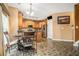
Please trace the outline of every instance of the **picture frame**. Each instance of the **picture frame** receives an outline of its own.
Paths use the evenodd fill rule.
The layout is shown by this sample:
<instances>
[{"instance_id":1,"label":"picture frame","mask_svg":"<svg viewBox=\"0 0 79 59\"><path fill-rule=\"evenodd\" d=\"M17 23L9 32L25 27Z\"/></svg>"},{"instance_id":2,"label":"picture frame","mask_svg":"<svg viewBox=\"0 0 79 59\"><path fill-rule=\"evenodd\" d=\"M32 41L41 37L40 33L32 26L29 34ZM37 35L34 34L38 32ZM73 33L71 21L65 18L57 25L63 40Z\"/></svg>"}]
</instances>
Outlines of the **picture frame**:
<instances>
[{"instance_id":1,"label":"picture frame","mask_svg":"<svg viewBox=\"0 0 79 59\"><path fill-rule=\"evenodd\" d=\"M57 19L57 23L60 24L70 24L70 16L58 16Z\"/></svg>"}]
</instances>

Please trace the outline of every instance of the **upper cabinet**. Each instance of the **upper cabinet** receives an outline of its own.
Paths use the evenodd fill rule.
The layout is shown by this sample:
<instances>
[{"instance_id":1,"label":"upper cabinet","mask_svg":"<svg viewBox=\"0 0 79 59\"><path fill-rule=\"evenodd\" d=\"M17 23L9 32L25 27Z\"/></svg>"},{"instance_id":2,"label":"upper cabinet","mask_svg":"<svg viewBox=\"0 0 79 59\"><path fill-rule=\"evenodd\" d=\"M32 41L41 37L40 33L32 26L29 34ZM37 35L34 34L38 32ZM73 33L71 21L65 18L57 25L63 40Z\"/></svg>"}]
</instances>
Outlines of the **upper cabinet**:
<instances>
[{"instance_id":1,"label":"upper cabinet","mask_svg":"<svg viewBox=\"0 0 79 59\"><path fill-rule=\"evenodd\" d=\"M23 16L21 12L19 12L18 15L18 27L21 28L22 28L23 18Z\"/></svg>"}]
</instances>

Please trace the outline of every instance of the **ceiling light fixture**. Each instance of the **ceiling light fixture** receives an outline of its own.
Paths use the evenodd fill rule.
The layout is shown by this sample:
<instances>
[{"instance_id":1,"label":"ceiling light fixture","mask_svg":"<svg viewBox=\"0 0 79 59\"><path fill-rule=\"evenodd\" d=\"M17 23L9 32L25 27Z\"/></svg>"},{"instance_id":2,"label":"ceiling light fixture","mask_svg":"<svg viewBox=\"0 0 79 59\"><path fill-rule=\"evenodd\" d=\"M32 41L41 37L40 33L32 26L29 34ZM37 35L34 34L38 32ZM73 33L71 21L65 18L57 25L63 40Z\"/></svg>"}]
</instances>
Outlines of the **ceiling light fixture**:
<instances>
[{"instance_id":1,"label":"ceiling light fixture","mask_svg":"<svg viewBox=\"0 0 79 59\"><path fill-rule=\"evenodd\" d=\"M28 16L30 12L28 10L27 12Z\"/></svg>"},{"instance_id":2,"label":"ceiling light fixture","mask_svg":"<svg viewBox=\"0 0 79 59\"><path fill-rule=\"evenodd\" d=\"M30 15L33 16L34 14L33 10Z\"/></svg>"},{"instance_id":3,"label":"ceiling light fixture","mask_svg":"<svg viewBox=\"0 0 79 59\"><path fill-rule=\"evenodd\" d=\"M30 17L34 15L34 13L32 9L32 3L30 3L30 7L29 11L26 12Z\"/></svg>"}]
</instances>

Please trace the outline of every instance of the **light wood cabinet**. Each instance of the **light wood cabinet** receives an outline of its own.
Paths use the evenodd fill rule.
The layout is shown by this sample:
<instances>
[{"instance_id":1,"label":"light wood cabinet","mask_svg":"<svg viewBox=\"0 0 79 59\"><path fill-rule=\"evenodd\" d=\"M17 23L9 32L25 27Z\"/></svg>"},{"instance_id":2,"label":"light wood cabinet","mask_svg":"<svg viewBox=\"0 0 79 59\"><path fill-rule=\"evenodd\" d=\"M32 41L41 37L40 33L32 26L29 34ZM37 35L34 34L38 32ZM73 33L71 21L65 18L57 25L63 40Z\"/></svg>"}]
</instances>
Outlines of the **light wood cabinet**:
<instances>
[{"instance_id":1,"label":"light wood cabinet","mask_svg":"<svg viewBox=\"0 0 79 59\"><path fill-rule=\"evenodd\" d=\"M37 42L41 42L42 40L42 33L43 32L39 31L37 33Z\"/></svg>"}]
</instances>

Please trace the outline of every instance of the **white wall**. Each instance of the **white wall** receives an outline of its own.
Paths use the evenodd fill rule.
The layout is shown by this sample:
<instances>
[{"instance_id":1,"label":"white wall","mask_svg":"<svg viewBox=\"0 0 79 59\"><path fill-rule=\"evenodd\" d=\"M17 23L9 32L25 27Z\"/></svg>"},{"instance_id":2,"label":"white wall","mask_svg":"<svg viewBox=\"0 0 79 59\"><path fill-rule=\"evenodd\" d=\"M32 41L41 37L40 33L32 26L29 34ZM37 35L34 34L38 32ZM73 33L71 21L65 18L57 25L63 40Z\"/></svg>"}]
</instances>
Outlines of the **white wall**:
<instances>
[{"instance_id":1,"label":"white wall","mask_svg":"<svg viewBox=\"0 0 79 59\"><path fill-rule=\"evenodd\" d=\"M53 24L52 19L51 19L47 21L47 38L49 39L53 39Z\"/></svg>"}]
</instances>

